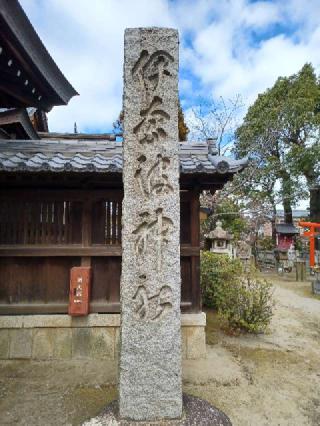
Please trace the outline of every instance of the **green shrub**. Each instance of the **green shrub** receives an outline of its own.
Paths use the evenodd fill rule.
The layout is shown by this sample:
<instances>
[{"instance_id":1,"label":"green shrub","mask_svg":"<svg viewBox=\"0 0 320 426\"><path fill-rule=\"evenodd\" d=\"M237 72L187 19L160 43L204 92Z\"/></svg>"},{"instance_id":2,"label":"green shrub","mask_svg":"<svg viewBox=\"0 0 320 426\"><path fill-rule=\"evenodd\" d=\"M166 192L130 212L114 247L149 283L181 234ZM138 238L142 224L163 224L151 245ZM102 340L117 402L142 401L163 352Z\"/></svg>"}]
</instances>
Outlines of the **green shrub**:
<instances>
[{"instance_id":1,"label":"green shrub","mask_svg":"<svg viewBox=\"0 0 320 426\"><path fill-rule=\"evenodd\" d=\"M201 284L203 296L203 301L206 306L216 308L221 318L227 321L229 329L236 331L245 331L255 333L264 331L270 322L273 312L273 292L271 283L257 276L254 270L245 273L239 260L230 260L227 256L204 251L201 255Z\"/></svg>"},{"instance_id":2,"label":"green shrub","mask_svg":"<svg viewBox=\"0 0 320 426\"><path fill-rule=\"evenodd\" d=\"M271 237L265 236L267 237L262 238L258 241L258 245L260 249L265 250L273 250L275 247L274 241L273 241L272 237Z\"/></svg>"},{"instance_id":3,"label":"green shrub","mask_svg":"<svg viewBox=\"0 0 320 426\"><path fill-rule=\"evenodd\" d=\"M264 331L270 323L273 313L273 289L272 284L264 279L249 274L235 281L232 286L223 286L223 297L219 299L219 303L218 310L220 317L226 320L230 329L237 331L244 331L252 333L259 333Z\"/></svg>"},{"instance_id":4,"label":"green shrub","mask_svg":"<svg viewBox=\"0 0 320 426\"><path fill-rule=\"evenodd\" d=\"M214 253L207 251L203 251L201 254L201 272L200 276L201 280L202 297L204 305L208 307L218 308L220 298L224 298L224 286L231 286L243 272L242 265L238 259L232 260L226 255Z\"/></svg>"}]
</instances>

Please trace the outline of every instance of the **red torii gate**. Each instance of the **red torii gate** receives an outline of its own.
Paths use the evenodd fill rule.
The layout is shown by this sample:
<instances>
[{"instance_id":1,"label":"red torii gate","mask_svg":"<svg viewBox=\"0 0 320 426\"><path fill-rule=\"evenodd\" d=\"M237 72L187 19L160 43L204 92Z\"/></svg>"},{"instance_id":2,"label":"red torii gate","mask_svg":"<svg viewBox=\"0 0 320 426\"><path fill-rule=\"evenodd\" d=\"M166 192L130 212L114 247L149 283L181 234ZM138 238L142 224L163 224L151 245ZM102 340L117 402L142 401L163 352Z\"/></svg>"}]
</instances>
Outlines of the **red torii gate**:
<instances>
[{"instance_id":1,"label":"red torii gate","mask_svg":"<svg viewBox=\"0 0 320 426\"><path fill-rule=\"evenodd\" d=\"M315 237L320 234L320 223L308 222L299 221L299 226L310 229L304 231L303 236L309 237L310 247L310 267L314 268L315 264ZM315 230L318 228L318 231Z\"/></svg>"}]
</instances>

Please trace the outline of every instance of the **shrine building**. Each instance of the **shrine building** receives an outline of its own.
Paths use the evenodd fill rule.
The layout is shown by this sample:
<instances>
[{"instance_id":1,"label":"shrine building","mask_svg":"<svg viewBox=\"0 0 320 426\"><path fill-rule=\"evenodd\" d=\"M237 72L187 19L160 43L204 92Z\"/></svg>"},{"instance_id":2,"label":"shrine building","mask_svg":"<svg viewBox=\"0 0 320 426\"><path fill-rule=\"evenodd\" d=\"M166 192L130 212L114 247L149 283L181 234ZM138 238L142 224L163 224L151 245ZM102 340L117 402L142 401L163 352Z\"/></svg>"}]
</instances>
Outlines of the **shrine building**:
<instances>
[{"instance_id":1,"label":"shrine building","mask_svg":"<svg viewBox=\"0 0 320 426\"><path fill-rule=\"evenodd\" d=\"M18 2L12 0L0 2L0 316L0 359L50 359L116 357L119 334L120 314L121 233L123 185L122 180L122 142L118 142L114 135L55 134L49 133L45 114L55 106L67 104L77 93L61 72L47 51ZM216 191L246 166L246 160L236 160L218 155L213 140L200 143L180 143L180 190L181 212L180 255L181 261L183 354L185 358L205 357L205 315L202 311L200 284L200 245L199 196L202 190ZM89 299L89 312L87 316L75 317L68 315L69 302L70 270L77 266L91 267L91 289Z\"/></svg>"}]
</instances>

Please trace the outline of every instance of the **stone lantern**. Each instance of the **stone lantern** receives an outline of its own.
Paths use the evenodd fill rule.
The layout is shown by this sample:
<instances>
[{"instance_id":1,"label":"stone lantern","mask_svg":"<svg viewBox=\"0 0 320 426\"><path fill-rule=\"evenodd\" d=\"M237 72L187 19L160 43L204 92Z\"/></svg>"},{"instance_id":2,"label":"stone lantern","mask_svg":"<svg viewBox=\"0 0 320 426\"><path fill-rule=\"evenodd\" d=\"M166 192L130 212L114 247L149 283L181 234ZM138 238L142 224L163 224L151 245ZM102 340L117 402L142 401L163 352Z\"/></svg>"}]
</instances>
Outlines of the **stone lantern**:
<instances>
[{"instance_id":1,"label":"stone lantern","mask_svg":"<svg viewBox=\"0 0 320 426\"><path fill-rule=\"evenodd\" d=\"M205 237L205 247L213 253L224 254L228 255L231 260L235 257L235 250L233 244L233 235L227 231L223 229L221 221L218 221L215 229L208 233Z\"/></svg>"}]
</instances>

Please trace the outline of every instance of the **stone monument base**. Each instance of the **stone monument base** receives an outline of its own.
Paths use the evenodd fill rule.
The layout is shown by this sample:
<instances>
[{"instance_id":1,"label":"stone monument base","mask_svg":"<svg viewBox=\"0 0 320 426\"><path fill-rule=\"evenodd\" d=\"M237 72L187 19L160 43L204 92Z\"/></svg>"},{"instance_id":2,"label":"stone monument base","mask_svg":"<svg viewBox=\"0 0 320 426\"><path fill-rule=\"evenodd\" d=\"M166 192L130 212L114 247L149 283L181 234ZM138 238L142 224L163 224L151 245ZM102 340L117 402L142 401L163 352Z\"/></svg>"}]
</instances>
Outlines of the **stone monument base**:
<instances>
[{"instance_id":1,"label":"stone monument base","mask_svg":"<svg viewBox=\"0 0 320 426\"><path fill-rule=\"evenodd\" d=\"M183 401L184 413L182 418L177 420L160 420L144 422L138 422L127 420L119 419L118 412L118 402L114 401L106 407L102 414L83 423L83 426L152 426L232 426L230 419L225 414L209 404L208 402L196 397L184 394L183 397Z\"/></svg>"}]
</instances>

